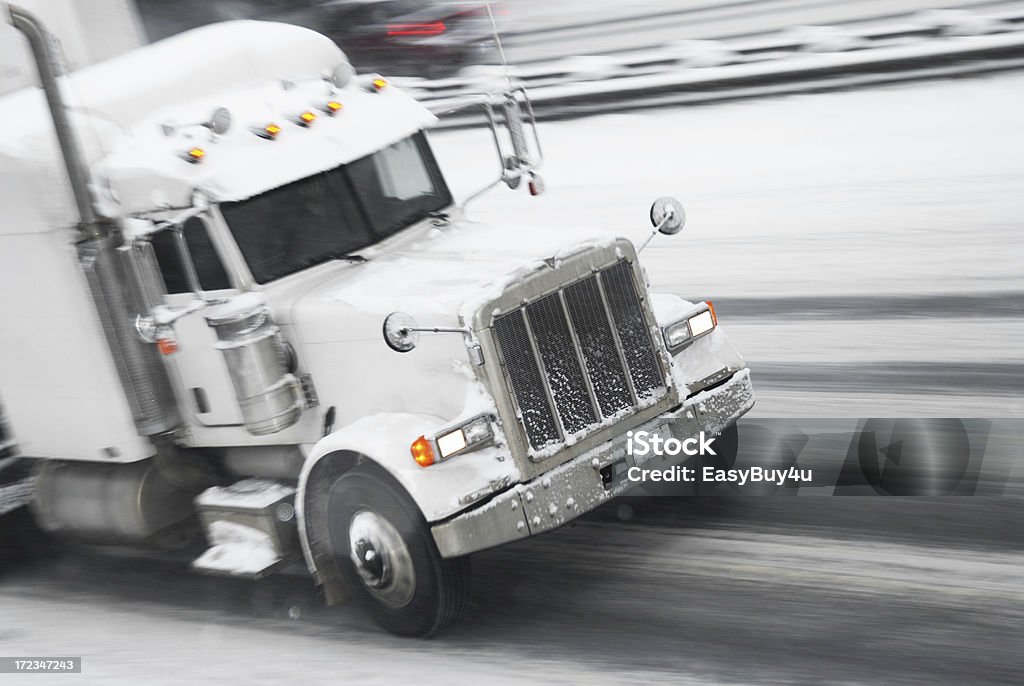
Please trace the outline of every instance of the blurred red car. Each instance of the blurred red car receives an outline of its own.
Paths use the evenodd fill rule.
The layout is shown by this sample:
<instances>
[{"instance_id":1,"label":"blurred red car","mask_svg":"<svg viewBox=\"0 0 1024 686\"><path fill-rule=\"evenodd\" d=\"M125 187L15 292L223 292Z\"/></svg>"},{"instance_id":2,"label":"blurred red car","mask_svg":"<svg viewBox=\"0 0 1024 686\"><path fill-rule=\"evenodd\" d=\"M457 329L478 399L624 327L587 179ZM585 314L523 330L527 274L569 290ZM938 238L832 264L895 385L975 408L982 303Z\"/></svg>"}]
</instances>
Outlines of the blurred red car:
<instances>
[{"instance_id":1,"label":"blurred red car","mask_svg":"<svg viewBox=\"0 0 1024 686\"><path fill-rule=\"evenodd\" d=\"M360 72L375 71L396 76L423 76L435 78L453 74L464 66L497 60L486 3L444 0L178 0L136 0L149 39L155 40L206 24L233 19L257 19L287 22L311 28L327 35L337 42ZM492 11L498 19L505 10L500 6L492 4Z\"/></svg>"},{"instance_id":2,"label":"blurred red car","mask_svg":"<svg viewBox=\"0 0 1024 686\"><path fill-rule=\"evenodd\" d=\"M495 54L491 25L485 4L399 0L334 0L317 6L314 28L334 39L348 55L359 70L377 70L391 74L436 77L452 74L464 66L489 61ZM493 6L491 10L497 14L499 10Z\"/></svg>"}]
</instances>

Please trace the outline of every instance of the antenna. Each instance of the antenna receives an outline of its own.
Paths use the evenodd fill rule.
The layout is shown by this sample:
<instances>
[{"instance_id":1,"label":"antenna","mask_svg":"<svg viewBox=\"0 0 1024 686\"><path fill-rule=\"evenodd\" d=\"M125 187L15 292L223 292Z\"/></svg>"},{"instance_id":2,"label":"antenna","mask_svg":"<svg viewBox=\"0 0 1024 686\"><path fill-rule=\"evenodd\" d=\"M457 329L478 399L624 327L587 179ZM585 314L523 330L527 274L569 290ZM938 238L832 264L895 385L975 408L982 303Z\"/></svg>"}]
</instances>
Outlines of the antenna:
<instances>
[{"instance_id":1,"label":"antenna","mask_svg":"<svg viewBox=\"0 0 1024 686\"><path fill-rule=\"evenodd\" d=\"M492 10L491 3L489 0L485 4L491 26L494 38L501 62L504 68L508 89L511 90L512 86L512 79L509 66L503 48Z\"/></svg>"}]
</instances>

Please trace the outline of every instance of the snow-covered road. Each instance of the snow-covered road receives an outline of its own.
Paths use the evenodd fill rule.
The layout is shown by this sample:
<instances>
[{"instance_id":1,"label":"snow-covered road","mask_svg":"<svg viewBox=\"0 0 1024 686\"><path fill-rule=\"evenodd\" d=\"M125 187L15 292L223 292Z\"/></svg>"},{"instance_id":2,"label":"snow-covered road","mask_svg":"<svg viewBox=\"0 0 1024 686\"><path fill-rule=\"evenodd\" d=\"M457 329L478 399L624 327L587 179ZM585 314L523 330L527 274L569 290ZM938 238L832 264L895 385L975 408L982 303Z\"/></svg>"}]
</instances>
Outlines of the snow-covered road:
<instances>
[{"instance_id":1,"label":"snow-covered road","mask_svg":"<svg viewBox=\"0 0 1024 686\"><path fill-rule=\"evenodd\" d=\"M467 618L444 635L428 641L396 639L368 625L352 607L320 608L307 579L283 577L257 583L189 575L180 563L104 558L88 552L68 553L35 566L0 562L0 655L82 655L83 675L4 677L5 686L83 684L134 686L138 684L399 684L738 684L742 683L949 684L1012 684L1024 669L1018 630L1024 620L1021 510L1013 498L832 498L658 499L614 502L577 525L474 557L474 601Z\"/></svg>"},{"instance_id":2,"label":"snow-covered road","mask_svg":"<svg viewBox=\"0 0 1024 686\"><path fill-rule=\"evenodd\" d=\"M529 222L558 229L588 225L640 239L648 232L647 209L655 196L677 195L687 207L690 222L679 237L658 237L643 256L655 287L693 299L716 299L720 320L755 372L767 373L758 386L760 416L1020 416L1024 411L1024 373L1019 352L1024 322L1024 75L1017 74L635 113L541 124L548 194L535 199L499 188L469 207L472 218L490 222ZM434 137L454 188L463 195L494 175L494 160L484 131L443 132Z\"/></svg>"}]
</instances>

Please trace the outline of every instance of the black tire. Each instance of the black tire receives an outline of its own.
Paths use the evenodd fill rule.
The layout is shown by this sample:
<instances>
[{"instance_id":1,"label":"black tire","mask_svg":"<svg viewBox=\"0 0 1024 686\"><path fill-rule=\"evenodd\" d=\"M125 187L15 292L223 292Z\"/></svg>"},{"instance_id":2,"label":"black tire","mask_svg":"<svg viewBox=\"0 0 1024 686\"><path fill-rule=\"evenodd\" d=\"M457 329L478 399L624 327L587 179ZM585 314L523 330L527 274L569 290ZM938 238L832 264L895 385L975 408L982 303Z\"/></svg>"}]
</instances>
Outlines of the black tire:
<instances>
[{"instance_id":1,"label":"black tire","mask_svg":"<svg viewBox=\"0 0 1024 686\"><path fill-rule=\"evenodd\" d=\"M393 633L404 636L427 637L454 623L468 604L470 593L469 558L443 559L437 549L427 524L418 508L400 485L379 468L359 466L341 475L331 488L328 509L330 539L335 558L355 602L382 627ZM383 521L392 527L389 534L385 527L384 538L397 534L406 548L393 555L387 554L388 545L374 544L374 529L368 537L355 536L358 550L371 551L375 561L395 559L389 572L376 573L379 567L368 570L373 562L362 564L363 573L375 574L376 588L361 575L352 556L352 533L368 520L376 527ZM396 579L406 579L410 561L414 582L412 590L408 590L408 583L400 584ZM377 547L386 552L379 555ZM387 590L389 585L398 589Z\"/></svg>"}]
</instances>

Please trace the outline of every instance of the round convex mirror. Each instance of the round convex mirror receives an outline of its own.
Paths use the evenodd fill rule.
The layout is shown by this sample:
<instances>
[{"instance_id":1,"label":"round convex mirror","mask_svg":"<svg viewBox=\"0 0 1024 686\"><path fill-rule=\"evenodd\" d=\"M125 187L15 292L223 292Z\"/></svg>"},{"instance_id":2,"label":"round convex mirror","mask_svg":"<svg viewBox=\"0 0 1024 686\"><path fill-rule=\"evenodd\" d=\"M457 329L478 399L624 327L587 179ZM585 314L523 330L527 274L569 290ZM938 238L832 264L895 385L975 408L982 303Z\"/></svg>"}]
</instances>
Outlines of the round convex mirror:
<instances>
[{"instance_id":1,"label":"round convex mirror","mask_svg":"<svg viewBox=\"0 0 1024 686\"><path fill-rule=\"evenodd\" d=\"M681 203L675 198L666 196L656 199L651 207L650 218L652 225L665 235L674 235L682 230L686 222L686 213Z\"/></svg>"},{"instance_id":2,"label":"round convex mirror","mask_svg":"<svg viewBox=\"0 0 1024 686\"><path fill-rule=\"evenodd\" d=\"M383 336L388 346L397 352L408 352L414 349L418 343L419 332L414 330L417 322L408 314L401 312L393 312L385 318L383 325Z\"/></svg>"}]
</instances>

